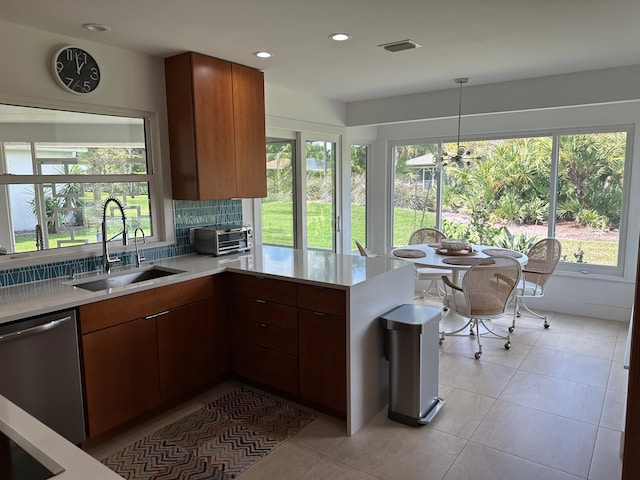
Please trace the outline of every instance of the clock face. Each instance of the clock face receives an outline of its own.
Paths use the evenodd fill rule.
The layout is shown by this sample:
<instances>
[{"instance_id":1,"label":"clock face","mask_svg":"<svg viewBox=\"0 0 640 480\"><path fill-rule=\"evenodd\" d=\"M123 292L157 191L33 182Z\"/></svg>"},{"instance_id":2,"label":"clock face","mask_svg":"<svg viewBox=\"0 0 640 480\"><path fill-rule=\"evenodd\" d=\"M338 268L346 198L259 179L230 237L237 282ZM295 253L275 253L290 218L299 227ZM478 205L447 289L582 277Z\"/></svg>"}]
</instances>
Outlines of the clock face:
<instances>
[{"instance_id":1,"label":"clock face","mask_svg":"<svg viewBox=\"0 0 640 480\"><path fill-rule=\"evenodd\" d=\"M81 95L93 92L99 85L101 78L100 70L97 62L90 54L81 48L71 46L67 46L60 49L53 55L52 62L53 73L55 78L62 88L72 93Z\"/></svg>"}]
</instances>

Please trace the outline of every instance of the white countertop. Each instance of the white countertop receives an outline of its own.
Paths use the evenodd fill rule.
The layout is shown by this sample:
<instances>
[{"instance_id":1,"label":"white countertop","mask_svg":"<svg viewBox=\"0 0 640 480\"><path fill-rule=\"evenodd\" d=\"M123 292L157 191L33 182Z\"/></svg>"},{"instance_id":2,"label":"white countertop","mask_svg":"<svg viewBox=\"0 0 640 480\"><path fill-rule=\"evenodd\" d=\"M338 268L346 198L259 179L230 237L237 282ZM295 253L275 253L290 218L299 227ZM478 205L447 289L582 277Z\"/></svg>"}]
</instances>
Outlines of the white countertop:
<instances>
[{"instance_id":1,"label":"white countertop","mask_svg":"<svg viewBox=\"0 0 640 480\"><path fill-rule=\"evenodd\" d=\"M52 478L56 480L123 480L120 476L70 442L0 395L0 429L8 434L7 429L17 432L26 444L21 446L37 459L42 461L44 455L64 469L64 471Z\"/></svg>"},{"instance_id":2,"label":"white countertop","mask_svg":"<svg viewBox=\"0 0 640 480\"><path fill-rule=\"evenodd\" d=\"M345 289L392 270L409 266L409 262L383 257L365 257L348 254L343 255L321 250L302 250L272 246L256 246L252 252L218 257L195 254L170 258L148 263L142 266L158 265L184 271L178 274L107 290L92 292L74 286L67 277L0 288L0 324L33 316L76 307L80 305L148 289L180 282L225 271L250 272L262 275L290 279L303 283L326 284ZM98 276L101 271L78 275L76 281ZM113 274L120 273L123 269L113 268Z\"/></svg>"}]
</instances>

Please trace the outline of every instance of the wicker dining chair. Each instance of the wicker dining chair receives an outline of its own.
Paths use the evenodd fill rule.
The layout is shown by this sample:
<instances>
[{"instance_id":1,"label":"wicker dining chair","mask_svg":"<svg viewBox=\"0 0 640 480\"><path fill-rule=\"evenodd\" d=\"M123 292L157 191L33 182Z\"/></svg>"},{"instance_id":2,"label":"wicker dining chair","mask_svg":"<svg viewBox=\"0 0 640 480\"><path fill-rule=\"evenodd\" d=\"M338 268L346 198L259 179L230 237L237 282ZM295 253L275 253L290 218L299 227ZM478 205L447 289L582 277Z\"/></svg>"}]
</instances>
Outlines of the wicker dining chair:
<instances>
[{"instance_id":1,"label":"wicker dining chair","mask_svg":"<svg viewBox=\"0 0 640 480\"><path fill-rule=\"evenodd\" d=\"M422 288L422 293L418 298L424 298L428 292L434 289L438 296L443 299L443 291L440 284L442 275L451 276L453 271L446 269L441 269L424 266L416 263L415 274L416 281L430 282L427 288ZM423 244L433 244L438 243L443 239L447 238L443 232L437 229L425 227L419 229L411 234L408 245Z\"/></svg>"},{"instance_id":2,"label":"wicker dining chair","mask_svg":"<svg viewBox=\"0 0 640 480\"><path fill-rule=\"evenodd\" d=\"M511 338L510 333L505 336L496 333L492 324L488 323L489 320L500 318L504 316L507 306L511 300L511 296L521 277L521 267L518 261L512 257L504 256L493 256L488 258L480 259L467 270L463 277L461 286L453 284L448 277L443 276L444 288L444 304L452 311L469 320L462 327L450 332L440 331L440 346L443 343L446 335L462 335L458 333L469 327L469 334L476 337L478 346L475 358L479 359L482 354L481 336L489 335L506 340L504 348L508 350L511 346Z\"/></svg>"},{"instance_id":3,"label":"wicker dining chair","mask_svg":"<svg viewBox=\"0 0 640 480\"><path fill-rule=\"evenodd\" d=\"M555 271L561 257L562 248L560 242L554 238L545 238L532 246L527 254L528 258L528 262L522 269L523 274L520 282L514 291L514 310L512 326L508 328L510 332L514 331L516 324L516 319L521 316L520 307L522 307L532 315L536 317L544 320L543 325L545 329L550 327L547 316L532 311L523 301L528 298L543 298L546 283Z\"/></svg>"},{"instance_id":4,"label":"wicker dining chair","mask_svg":"<svg viewBox=\"0 0 640 480\"><path fill-rule=\"evenodd\" d=\"M359 241L355 240L354 241L354 242L361 256L368 257L369 255L369 254L365 248Z\"/></svg>"},{"instance_id":5,"label":"wicker dining chair","mask_svg":"<svg viewBox=\"0 0 640 480\"><path fill-rule=\"evenodd\" d=\"M435 228L424 227L417 230L412 233L409 240L409 245L421 244L438 243L443 239L447 238L445 234L441 231Z\"/></svg>"}]
</instances>

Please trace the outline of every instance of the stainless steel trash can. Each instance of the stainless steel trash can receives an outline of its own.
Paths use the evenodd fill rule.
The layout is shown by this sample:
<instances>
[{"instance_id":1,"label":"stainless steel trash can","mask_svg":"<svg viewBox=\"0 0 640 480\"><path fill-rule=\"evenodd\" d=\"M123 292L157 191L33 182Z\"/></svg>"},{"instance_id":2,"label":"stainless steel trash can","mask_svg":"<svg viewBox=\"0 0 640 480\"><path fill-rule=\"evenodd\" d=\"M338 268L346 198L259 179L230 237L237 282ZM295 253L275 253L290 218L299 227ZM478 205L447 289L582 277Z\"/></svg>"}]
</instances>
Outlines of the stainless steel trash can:
<instances>
[{"instance_id":1,"label":"stainless steel trash can","mask_svg":"<svg viewBox=\"0 0 640 480\"><path fill-rule=\"evenodd\" d=\"M380 316L385 330L385 355L389 364L389 402L388 417L393 420L411 426L417 426L429 423L444 405L445 401L438 396L439 354L439 331L438 327L441 316L441 309L411 304L404 304Z\"/></svg>"}]
</instances>

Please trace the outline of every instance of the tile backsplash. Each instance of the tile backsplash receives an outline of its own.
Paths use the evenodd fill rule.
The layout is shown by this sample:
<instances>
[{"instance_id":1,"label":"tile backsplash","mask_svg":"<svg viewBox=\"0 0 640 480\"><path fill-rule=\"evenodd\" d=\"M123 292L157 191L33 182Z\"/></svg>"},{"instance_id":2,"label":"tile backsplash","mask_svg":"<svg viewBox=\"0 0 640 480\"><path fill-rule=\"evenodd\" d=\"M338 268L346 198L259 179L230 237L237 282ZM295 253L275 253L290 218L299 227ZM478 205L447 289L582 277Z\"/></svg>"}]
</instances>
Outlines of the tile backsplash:
<instances>
[{"instance_id":1,"label":"tile backsplash","mask_svg":"<svg viewBox=\"0 0 640 480\"><path fill-rule=\"evenodd\" d=\"M193 247L190 242L190 229L196 227L205 227L218 228L242 225L242 205L239 199L231 200L193 201L175 200L173 205L176 234L175 244L139 249L148 262L170 257L193 253ZM102 267L102 255L95 255L90 257L5 270L0 270L0 286L7 286L49 279L68 275L71 268L78 272L84 272L98 270ZM133 250L121 255L122 265L133 264L135 254Z\"/></svg>"}]
</instances>

